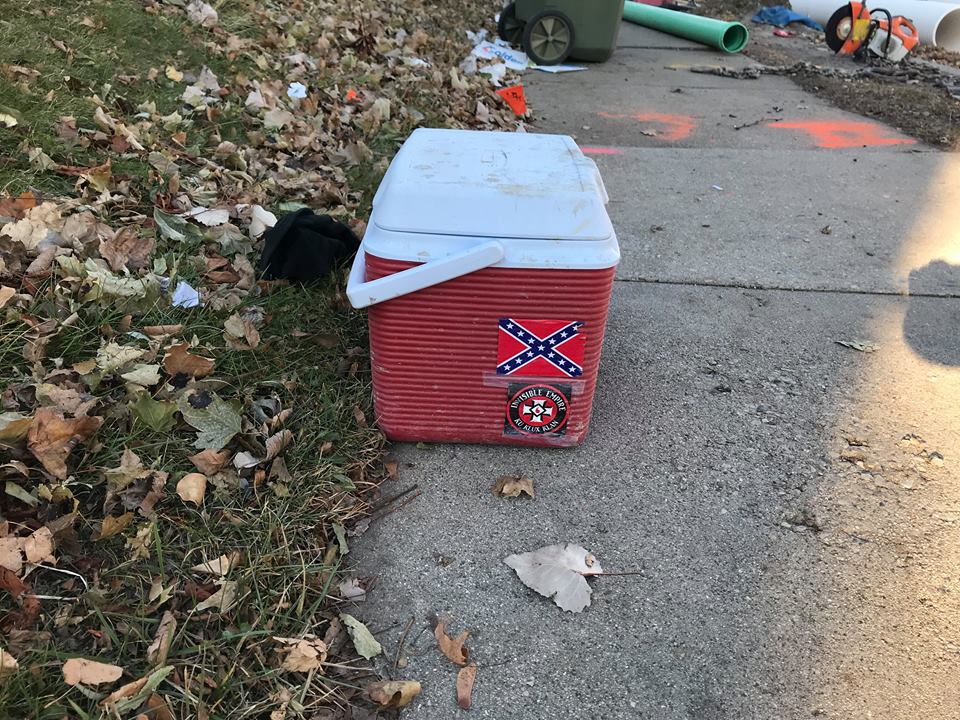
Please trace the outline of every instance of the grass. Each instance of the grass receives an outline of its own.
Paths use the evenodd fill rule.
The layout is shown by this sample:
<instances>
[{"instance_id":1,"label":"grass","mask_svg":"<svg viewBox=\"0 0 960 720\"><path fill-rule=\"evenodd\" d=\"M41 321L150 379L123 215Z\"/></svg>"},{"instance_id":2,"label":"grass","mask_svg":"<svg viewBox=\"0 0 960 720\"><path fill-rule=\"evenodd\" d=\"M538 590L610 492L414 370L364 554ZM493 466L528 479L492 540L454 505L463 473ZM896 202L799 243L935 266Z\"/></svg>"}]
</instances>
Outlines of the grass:
<instances>
[{"instance_id":1,"label":"grass","mask_svg":"<svg viewBox=\"0 0 960 720\"><path fill-rule=\"evenodd\" d=\"M98 703L122 682L154 677L156 695L176 718L320 717L330 709L356 702L369 676L337 620L339 585L347 559L335 534L379 507L377 487L386 475L383 436L373 425L364 317L344 300L345 269L310 288L261 283L229 311L82 300L90 282L71 278L70 265L30 278L9 262L0 281L24 293L0 310L0 411L36 412L38 387L50 382L97 398L91 413L105 420L94 437L73 447L65 483L43 474L23 439L1 446L0 489L0 537L22 538L42 526L56 525L56 569L34 567L25 578L31 593L51 597L38 604L13 599L0 573L0 646L19 660L19 671L0 678L0 718L117 717ZM387 162L422 115L429 126L470 124L478 100L497 103L486 82L477 78L470 92L451 90L448 77L465 52L464 28L477 29L492 16L496 1L442 4L426 0L311 0L287 5L249 0L216 0L220 28L214 32L188 23L181 8L151 0L20 0L16 13L0 16L0 111L20 120L14 128L0 127L0 195L31 190L42 200L60 201L66 215L82 204L113 228L129 227L158 241L151 260L164 259L170 278L213 290L203 273L205 259L221 251L216 239L196 226L189 241L164 240L150 221L154 207L175 207L178 191L207 206L258 202L277 210L283 202L308 202L339 217L365 217ZM175 485L193 466L195 433L178 414L170 431L155 431L134 416L128 404L142 393L114 374L82 376L61 372L92 358L107 341L145 349L147 363L161 363L167 346L183 340L217 363L212 374L187 386L212 392L242 409L244 427L227 448L265 456L264 408L291 412L282 425L294 434L279 463L211 474L203 505L197 507L178 498ZM250 79L276 84L281 97L292 51L312 52L322 36L340 61L300 76L318 99L313 109L296 108L292 129L266 133L262 119L242 108ZM153 518L132 511L118 534L100 540L109 469L118 467L126 450L134 451L147 469L168 474ZM180 109L186 83L166 79L167 66L194 74L207 65L229 90L211 113L184 113L181 136L156 119ZM321 191L283 185L350 143L364 142L372 158L352 168L323 169L347 200L339 203ZM302 638L311 634L328 642L328 662L317 672L283 670L280 638ZM431 62L429 80L398 63L388 71L376 45L389 47L400 28L427 33L414 52ZM116 665L125 673L117 684L68 687L61 672L64 661L78 656ZM140 125L147 150L133 154L96 128L96 107L131 127L143 102L157 107ZM254 306L264 315L256 350L236 350L224 340L224 322L230 314ZM28 151L38 148L57 165L89 167L112 161L109 199L60 170L29 162ZM341 103L345 87L392 100L395 116L380 125L362 123L364 107ZM201 163L221 139L234 141L248 162L247 174ZM25 358L31 319L53 322L45 357L36 363ZM149 151L169 153L181 166L179 190L147 164ZM167 611L178 621L165 663L148 653ZM190 568L221 556L240 558L224 579ZM135 334L150 325L183 325L174 337L151 344ZM223 586L237 589L230 610L196 609ZM175 400L183 388L167 376L147 391L156 400ZM98 257L98 243L66 251L76 262ZM56 128L63 116L75 117L78 137L64 139ZM0 260L11 261L10 242L0 237ZM356 42L346 40L337 23L349 26ZM19 488L20 499L3 491L8 482ZM24 489L46 500L23 502ZM120 716L134 716L144 708L130 706ZM29 478L18 475L16 462L29 468ZM227 38L241 50L223 51Z\"/></svg>"},{"instance_id":2,"label":"grass","mask_svg":"<svg viewBox=\"0 0 960 720\"><path fill-rule=\"evenodd\" d=\"M211 40L205 31L185 21L182 15L160 11L149 14L134 0L65 0L53 4L30 1L17 3L17 13L4 12L0 20L0 109L13 110L20 123L16 128L0 127L0 189L17 193L30 187L52 193L68 193L74 178L42 171L30 163L23 147L40 148L58 164L90 167L102 164L111 156L116 174L145 175L150 166L135 157L122 158L95 145L85 146L84 140L62 140L51 129L64 115L76 118L78 128L96 128L92 118L96 107L90 97L99 97L109 112L120 115L150 100L166 115L178 109L184 85L166 79L165 67L198 68L206 65L222 78L249 67L249 59L242 56L234 63L206 51L202 43ZM238 29L251 23L238 4L233 2L233 14L225 14ZM208 130L221 130L228 140L232 125L228 117ZM192 134L194 152L202 146L203 134ZM156 82L147 81L151 70L160 73Z\"/></svg>"},{"instance_id":3,"label":"grass","mask_svg":"<svg viewBox=\"0 0 960 720\"><path fill-rule=\"evenodd\" d=\"M343 274L313 288L287 286L243 303L261 307L268 318L257 351L230 350L223 341L223 321L228 314L157 307L133 316L131 330L151 325L185 324L179 336L215 351L216 368L208 383L221 395L245 401L271 397L293 413L286 423L296 434L284 457L291 479L234 482L210 492L202 509L186 505L172 492L176 480L195 469L189 461L194 433L181 423L170 433L152 431L125 411L122 388L110 381L92 391L109 416L91 445L73 451L70 484L79 512L72 538L59 538L70 559L60 566L83 575L90 588L64 574L40 569L29 576L32 592L68 598L43 602L39 619L1 641L19 660L21 671L0 683L0 716L7 718L99 717L98 693L66 687L60 669L66 658L82 656L122 666L128 681L153 670L146 653L158 629L161 608L175 610L180 621L167 660L174 673L159 689L174 717L261 718L288 696L299 715L350 695L365 672L347 666L304 677L278 670L275 637L324 636L337 609L330 593L343 561L331 532L331 521L344 522L365 508L367 495L381 477L382 434L357 422L356 408L372 418L365 352L346 352L366 345L364 316L343 306ZM63 142L52 130L59 117L73 115L79 127L93 127L94 93L119 118L147 100L166 113L177 109L183 86L162 79L166 65L193 69L207 64L222 80L243 69L244 57L232 64L202 50L208 36L173 13L147 13L134 1L75 0L55 4L21 3L19 12L0 21L0 106L13 109L22 122L15 128L0 130L0 191L32 190L52 195L70 193L75 178L32 167L21 148L39 147L60 165L93 166L112 158L114 175L144 178L149 168L140 157L119 157L103 147ZM145 463L171 474L154 520L136 519L126 533L95 541L103 513L104 469L117 466L124 449L134 450ZM47 352L62 367L93 357L106 339L122 339L123 307L83 305L75 323L58 331ZM0 310L0 388L27 388L39 379L22 354L27 332L17 313ZM239 587L235 608L223 615L190 609L217 588L210 578L188 571L194 565L236 551L243 559L228 577ZM224 27L244 37L259 30L239 2L219 6ZM5 495L0 496L0 518L34 527L28 508ZM352 188L369 196L383 169L369 164L353 171ZM198 153L211 132L229 139L230 116L189 135ZM190 278L190 249L170 247L166 256ZM55 314L51 280L40 288L36 312ZM0 591L0 620L8 623L22 608ZM130 542L139 529L149 540L148 557L133 558ZM401 137L379 139L378 148L393 149ZM34 80L9 66L36 69L40 74ZM151 597L151 587L167 588L169 599ZM53 517L65 511L72 500L46 510ZM162 76L156 84L143 81L154 67ZM120 74L141 77L128 86L117 82Z\"/></svg>"},{"instance_id":4,"label":"grass","mask_svg":"<svg viewBox=\"0 0 960 720\"><path fill-rule=\"evenodd\" d=\"M171 472L171 481L194 469L186 458L194 452L191 433L156 433L126 417L106 423L97 437L99 447L80 462L73 482L81 516L76 535L83 552L74 556L71 568L84 569L92 587L87 593L63 591L61 574L37 573L33 592L77 597L59 605L67 624L46 641L40 636L26 653L17 653L22 667L30 667L0 687L0 707L8 710L4 717L59 718L71 710L66 698L51 697L51 689L63 689L60 666L66 658L84 654L108 662L118 658L130 677L141 677L151 669L145 658L158 624L157 603L148 599L152 582L171 588L175 604L186 606L215 588L186 569L222 555L240 551L244 562L229 578L238 582L243 597L235 611L216 617L205 613L182 620L167 663L190 668L198 679L191 693L165 695L175 717L188 717L204 708L210 718L257 717L283 691L309 694L311 698L322 698L332 687L319 675L305 686L275 668L272 636L297 637L307 633L323 635L331 616L328 595L341 558L328 554L334 543L329 531L331 520L344 521L343 502L358 501L379 479L374 464L381 454L382 439L378 431L357 425L353 408L360 406L370 416L366 372L337 374L345 350L364 341L362 315L339 308L333 282L322 288L287 287L256 301L272 319L263 330L263 343L256 352L220 350L215 374L224 396L278 397L282 407L295 409L286 426L296 428L296 439L285 457L292 481L217 490L202 509L193 509L169 494L152 526L150 557L133 562L124 535L94 542L102 511L102 469L118 466L124 448L133 449L145 463ZM99 346L104 325L117 323L116 314L91 313L61 337L58 349L64 365L91 357ZM181 336L198 338L203 347L222 347L222 326L206 313L193 313ZM155 310L138 321L137 326L183 322L183 311ZM3 334L0 351L4 358L19 355L17 334ZM10 370L28 371L22 360L4 367L3 387L17 383ZM318 346L311 338L336 336L336 347ZM106 386L97 392L107 405L116 389ZM0 602L0 614L16 609L5 596ZM309 334L301 338L292 337L293 330ZM71 693L71 702L83 702Z\"/></svg>"}]
</instances>

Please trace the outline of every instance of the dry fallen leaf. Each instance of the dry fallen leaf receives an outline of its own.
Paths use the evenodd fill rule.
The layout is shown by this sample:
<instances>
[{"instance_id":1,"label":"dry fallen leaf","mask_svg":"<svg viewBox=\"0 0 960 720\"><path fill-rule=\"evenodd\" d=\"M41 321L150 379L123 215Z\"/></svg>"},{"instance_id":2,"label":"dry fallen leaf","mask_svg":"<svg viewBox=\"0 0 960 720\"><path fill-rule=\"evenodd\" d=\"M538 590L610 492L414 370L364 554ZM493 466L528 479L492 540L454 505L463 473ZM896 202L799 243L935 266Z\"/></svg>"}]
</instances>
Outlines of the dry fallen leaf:
<instances>
[{"instance_id":1,"label":"dry fallen leaf","mask_svg":"<svg viewBox=\"0 0 960 720\"><path fill-rule=\"evenodd\" d=\"M355 648L360 655L368 660L382 653L383 649L381 645L373 636L365 625L360 621L351 615L346 613L341 613L340 618L352 640Z\"/></svg>"},{"instance_id":2,"label":"dry fallen leaf","mask_svg":"<svg viewBox=\"0 0 960 720\"><path fill-rule=\"evenodd\" d=\"M224 450L220 450L206 449L187 458L197 467L199 471L208 476L217 474L227 463L230 459L231 455L230 451Z\"/></svg>"},{"instance_id":3,"label":"dry fallen leaf","mask_svg":"<svg viewBox=\"0 0 960 720\"><path fill-rule=\"evenodd\" d=\"M224 554L213 560L207 561L190 568L191 572L204 573L214 575L221 577L225 576L235 567L240 563L242 556L239 551L235 551L228 555Z\"/></svg>"},{"instance_id":4,"label":"dry fallen leaf","mask_svg":"<svg viewBox=\"0 0 960 720\"><path fill-rule=\"evenodd\" d=\"M347 600L353 600L357 601L365 599L366 589L358 578L354 578L342 581L339 585L338 589L341 597Z\"/></svg>"},{"instance_id":5,"label":"dry fallen leaf","mask_svg":"<svg viewBox=\"0 0 960 720\"><path fill-rule=\"evenodd\" d=\"M177 622L173 614L169 611L165 611L161 619L157 632L153 641L147 650L146 657L148 662L157 665L164 665L177 627Z\"/></svg>"},{"instance_id":6,"label":"dry fallen leaf","mask_svg":"<svg viewBox=\"0 0 960 720\"><path fill-rule=\"evenodd\" d=\"M173 376L181 373L197 378L201 378L211 374L216 361L189 353L189 343L180 343L169 348L163 358L163 366L167 373Z\"/></svg>"},{"instance_id":7,"label":"dry fallen leaf","mask_svg":"<svg viewBox=\"0 0 960 720\"><path fill-rule=\"evenodd\" d=\"M570 543L564 545L550 545L528 553L509 555L503 562L514 569L522 582L545 597L552 598L561 609L579 613L590 604L591 590L584 576L602 574L602 569L594 556L578 545Z\"/></svg>"},{"instance_id":8,"label":"dry fallen leaf","mask_svg":"<svg viewBox=\"0 0 960 720\"><path fill-rule=\"evenodd\" d=\"M207 482L207 476L202 473L189 473L179 480L176 487L177 493L184 502L191 502L198 506L203 503Z\"/></svg>"},{"instance_id":9,"label":"dry fallen leaf","mask_svg":"<svg viewBox=\"0 0 960 720\"><path fill-rule=\"evenodd\" d=\"M281 666L285 670L295 672L307 672L320 669L326 660L328 649L324 641L313 635L307 635L303 638L287 638L277 637L273 639L287 645L293 645L288 650Z\"/></svg>"},{"instance_id":10,"label":"dry fallen leaf","mask_svg":"<svg viewBox=\"0 0 960 720\"><path fill-rule=\"evenodd\" d=\"M471 665L464 667L458 672L456 680L456 693L458 706L462 709L470 709L472 702L472 693L478 667L474 664Z\"/></svg>"},{"instance_id":11,"label":"dry fallen leaf","mask_svg":"<svg viewBox=\"0 0 960 720\"><path fill-rule=\"evenodd\" d=\"M265 460L271 460L279 455L293 439L293 433L289 430L285 429L269 437L266 441L267 454Z\"/></svg>"},{"instance_id":12,"label":"dry fallen leaf","mask_svg":"<svg viewBox=\"0 0 960 720\"><path fill-rule=\"evenodd\" d=\"M491 489L493 494L503 497L517 497L522 493L527 494L530 498L534 498L533 480L519 476L505 475L499 478Z\"/></svg>"},{"instance_id":13,"label":"dry fallen leaf","mask_svg":"<svg viewBox=\"0 0 960 720\"><path fill-rule=\"evenodd\" d=\"M224 339L233 349L242 350L256 349L259 345L260 341L260 336L259 332L251 320L237 313L233 313L224 323Z\"/></svg>"},{"instance_id":14,"label":"dry fallen leaf","mask_svg":"<svg viewBox=\"0 0 960 720\"><path fill-rule=\"evenodd\" d=\"M235 602L238 589L238 585L236 581L223 580L220 589L215 592L205 600L201 602L196 606L195 611L200 612L211 609L224 613L230 610Z\"/></svg>"},{"instance_id":15,"label":"dry fallen leaf","mask_svg":"<svg viewBox=\"0 0 960 720\"><path fill-rule=\"evenodd\" d=\"M17 293L16 289L12 287L8 286L0 285L0 308L3 308Z\"/></svg>"},{"instance_id":16,"label":"dry fallen leaf","mask_svg":"<svg viewBox=\"0 0 960 720\"><path fill-rule=\"evenodd\" d=\"M368 684L366 688L366 693L371 700L383 707L390 708L401 708L409 704L421 691L421 685L418 681L405 680L403 681L381 681Z\"/></svg>"},{"instance_id":17,"label":"dry fallen leaf","mask_svg":"<svg viewBox=\"0 0 960 720\"><path fill-rule=\"evenodd\" d=\"M33 564L54 562L53 552L54 548L53 537L52 533L49 528L44 526L34 532L24 540L23 548L27 561Z\"/></svg>"},{"instance_id":18,"label":"dry fallen leaf","mask_svg":"<svg viewBox=\"0 0 960 720\"><path fill-rule=\"evenodd\" d=\"M465 630L459 634L456 638L452 638L447 635L445 630L446 620L440 620L436 625L434 633L441 651L446 657L454 663L461 666L467 664L469 653L468 649L463 646L469 634L469 630Z\"/></svg>"},{"instance_id":19,"label":"dry fallen leaf","mask_svg":"<svg viewBox=\"0 0 960 720\"><path fill-rule=\"evenodd\" d=\"M20 573L23 563L23 547L24 539L16 536L9 536L5 537L0 537L0 568L4 568L16 574Z\"/></svg>"},{"instance_id":20,"label":"dry fallen leaf","mask_svg":"<svg viewBox=\"0 0 960 720\"><path fill-rule=\"evenodd\" d=\"M33 417L26 417L19 413L15 412L4 412L0 414L0 441L10 441L17 440L27 435L30 428L33 423Z\"/></svg>"},{"instance_id":21,"label":"dry fallen leaf","mask_svg":"<svg viewBox=\"0 0 960 720\"><path fill-rule=\"evenodd\" d=\"M133 512L127 512L120 516L108 515L104 517L99 534L96 539L101 540L115 536L125 530L131 523L135 517Z\"/></svg>"},{"instance_id":22,"label":"dry fallen leaf","mask_svg":"<svg viewBox=\"0 0 960 720\"><path fill-rule=\"evenodd\" d=\"M66 459L74 447L86 440L99 428L103 421L100 417L85 416L71 419L67 419L53 408L44 407L37 410L28 434L28 448L50 474L64 481L67 477Z\"/></svg>"},{"instance_id":23,"label":"dry fallen leaf","mask_svg":"<svg viewBox=\"0 0 960 720\"><path fill-rule=\"evenodd\" d=\"M122 676L123 672L122 668L114 665L102 663L82 658L71 658L65 662L62 668L65 683L72 686L82 683L89 685L97 685L114 682Z\"/></svg>"},{"instance_id":24,"label":"dry fallen leaf","mask_svg":"<svg viewBox=\"0 0 960 720\"><path fill-rule=\"evenodd\" d=\"M100 241L99 250L100 254L109 264L113 271L119 272L126 268L133 270L137 270L146 266L154 249L155 241L151 236L141 236L135 227L127 227L118 231L112 239L104 239Z\"/></svg>"},{"instance_id":25,"label":"dry fallen leaf","mask_svg":"<svg viewBox=\"0 0 960 720\"><path fill-rule=\"evenodd\" d=\"M15 657L1 647L0 648L0 681L2 681L5 677L16 673L18 667L18 663Z\"/></svg>"}]
</instances>

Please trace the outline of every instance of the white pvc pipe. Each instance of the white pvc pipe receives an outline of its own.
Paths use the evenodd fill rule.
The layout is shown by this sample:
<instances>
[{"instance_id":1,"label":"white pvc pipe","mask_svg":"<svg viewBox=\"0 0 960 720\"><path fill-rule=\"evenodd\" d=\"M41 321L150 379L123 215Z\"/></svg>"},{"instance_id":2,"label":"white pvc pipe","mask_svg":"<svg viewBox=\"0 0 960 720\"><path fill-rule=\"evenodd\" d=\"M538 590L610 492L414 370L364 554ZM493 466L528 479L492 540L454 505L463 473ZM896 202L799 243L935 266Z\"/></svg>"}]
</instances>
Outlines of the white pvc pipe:
<instances>
[{"instance_id":1,"label":"white pvc pipe","mask_svg":"<svg viewBox=\"0 0 960 720\"><path fill-rule=\"evenodd\" d=\"M932 0L877 0L867 8L883 7L890 11L893 16L901 15L911 20L917 28L921 43L942 48L956 52L960 51L960 5ZM841 0L791 0L791 6L795 11L806 15L823 25L838 8L846 4Z\"/></svg>"}]
</instances>

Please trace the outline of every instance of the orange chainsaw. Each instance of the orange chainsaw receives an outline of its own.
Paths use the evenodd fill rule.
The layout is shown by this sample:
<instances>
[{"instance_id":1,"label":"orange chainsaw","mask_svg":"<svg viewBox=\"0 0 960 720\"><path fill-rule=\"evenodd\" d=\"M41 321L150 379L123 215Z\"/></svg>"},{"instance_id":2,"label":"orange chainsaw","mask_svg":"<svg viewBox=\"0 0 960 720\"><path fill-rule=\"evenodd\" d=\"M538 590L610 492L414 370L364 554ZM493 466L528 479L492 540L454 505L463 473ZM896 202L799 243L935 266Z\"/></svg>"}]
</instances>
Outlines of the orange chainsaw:
<instances>
[{"instance_id":1,"label":"orange chainsaw","mask_svg":"<svg viewBox=\"0 0 960 720\"><path fill-rule=\"evenodd\" d=\"M829 48L839 55L850 55L859 58L869 54L895 62L902 60L919 42L917 30L913 23L907 18L900 16L893 17L887 9L869 10L864 2L851 1L848 5L837 9L827 22L825 30L825 40ZM877 13L886 17L876 18Z\"/></svg>"}]
</instances>

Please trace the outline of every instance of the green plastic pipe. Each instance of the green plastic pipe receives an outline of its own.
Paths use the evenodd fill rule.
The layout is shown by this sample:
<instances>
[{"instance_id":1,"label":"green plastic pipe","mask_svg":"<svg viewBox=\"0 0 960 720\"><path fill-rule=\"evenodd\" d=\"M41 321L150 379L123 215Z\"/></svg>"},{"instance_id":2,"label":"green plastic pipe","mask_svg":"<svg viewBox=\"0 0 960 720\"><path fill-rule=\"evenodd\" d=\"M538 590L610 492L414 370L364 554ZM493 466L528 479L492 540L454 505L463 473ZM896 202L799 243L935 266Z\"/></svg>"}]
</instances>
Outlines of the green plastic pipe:
<instances>
[{"instance_id":1,"label":"green plastic pipe","mask_svg":"<svg viewBox=\"0 0 960 720\"><path fill-rule=\"evenodd\" d=\"M738 22L726 22L635 2L628 0L624 5L623 18L627 21L691 40L730 53L739 53L747 43L749 35L746 27Z\"/></svg>"}]
</instances>

